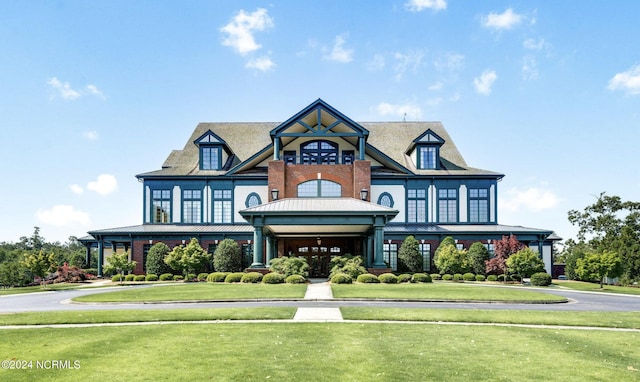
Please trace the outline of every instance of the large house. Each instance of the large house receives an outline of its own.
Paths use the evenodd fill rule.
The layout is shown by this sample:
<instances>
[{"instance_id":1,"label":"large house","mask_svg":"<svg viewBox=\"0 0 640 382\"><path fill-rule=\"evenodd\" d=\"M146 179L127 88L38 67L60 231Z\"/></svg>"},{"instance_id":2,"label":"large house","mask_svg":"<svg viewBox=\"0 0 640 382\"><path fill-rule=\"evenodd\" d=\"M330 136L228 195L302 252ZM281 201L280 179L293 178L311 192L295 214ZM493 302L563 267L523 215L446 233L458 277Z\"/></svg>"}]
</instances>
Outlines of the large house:
<instances>
[{"instance_id":1,"label":"large house","mask_svg":"<svg viewBox=\"0 0 640 382\"><path fill-rule=\"evenodd\" d=\"M560 239L550 230L498 225L498 184L504 174L469 167L440 122L385 122L357 123L319 98L282 123L199 123L183 149L171 152L160 169L136 175L143 185L143 216L141 225L90 231L84 244L98 246L98 273L102 274L105 252L123 247L137 263L135 273L145 273L146 253L155 242L163 242L172 247L196 238L202 247L213 253L220 240L231 238L241 246L246 268L266 268L272 258L289 255L305 257L311 267L311 276L327 276L330 257L345 254L362 255L368 268L375 272L397 270L397 251L408 234L419 240L425 271L433 270L432 255L443 238L452 236L460 249L479 241L492 250L494 241L511 234L539 253L551 274L553 241Z\"/></svg>"}]
</instances>

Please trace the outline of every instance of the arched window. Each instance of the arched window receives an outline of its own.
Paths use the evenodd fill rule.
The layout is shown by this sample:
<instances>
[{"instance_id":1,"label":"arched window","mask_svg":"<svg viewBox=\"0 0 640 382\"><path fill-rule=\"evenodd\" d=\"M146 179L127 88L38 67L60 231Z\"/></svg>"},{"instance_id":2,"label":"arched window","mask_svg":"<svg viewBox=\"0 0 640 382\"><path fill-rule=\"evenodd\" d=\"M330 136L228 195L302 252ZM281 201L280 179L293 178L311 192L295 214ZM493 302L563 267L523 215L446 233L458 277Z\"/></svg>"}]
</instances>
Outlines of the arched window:
<instances>
[{"instance_id":1,"label":"arched window","mask_svg":"<svg viewBox=\"0 0 640 382\"><path fill-rule=\"evenodd\" d=\"M262 204L260 196L257 193L253 192L248 195L244 205L248 208L256 206Z\"/></svg>"},{"instance_id":2,"label":"arched window","mask_svg":"<svg viewBox=\"0 0 640 382\"><path fill-rule=\"evenodd\" d=\"M299 198L329 197L341 197L341 184L327 180L311 180L299 184L297 188L297 193Z\"/></svg>"},{"instance_id":3,"label":"arched window","mask_svg":"<svg viewBox=\"0 0 640 382\"><path fill-rule=\"evenodd\" d=\"M329 141L317 140L308 142L301 145L301 155L303 164L333 164L337 163L338 148L337 144Z\"/></svg>"},{"instance_id":4,"label":"arched window","mask_svg":"<svg viewBox=\"0 0 640 382\"><path fill-rule=\"evenodd\" d=\"M385 192L384 192L379 196L378 200L378 204L382 206L392 208L394 204L393 198L392 197L389 193Z\"/></svg>"}]
</instances>

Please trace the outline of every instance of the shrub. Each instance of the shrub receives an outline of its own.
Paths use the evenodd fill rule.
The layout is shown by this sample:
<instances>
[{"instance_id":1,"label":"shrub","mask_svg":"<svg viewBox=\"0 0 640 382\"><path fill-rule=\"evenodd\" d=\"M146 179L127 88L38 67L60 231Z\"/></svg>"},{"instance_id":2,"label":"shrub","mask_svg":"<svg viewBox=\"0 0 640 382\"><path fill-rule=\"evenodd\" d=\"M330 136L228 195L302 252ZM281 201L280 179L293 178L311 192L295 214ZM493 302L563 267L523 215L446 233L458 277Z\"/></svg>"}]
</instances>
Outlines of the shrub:
<instances>
[{"instance_id":1,"label":"shrub","mask_svg":"<svg viewBox=\"0 0 640 382\"><path fill-rule=\"evenodd\" d=\"M306 278L300 275L294 275L291 275L286 278L286 283L291 284L302 284L306 282Z\"/></svg>"},{"instance_id":2,"label":"shrub","mask_svg":"<svg viewBox=\"0 0 640 382\"><path fill-rule=\"evenodd\" d=\"M182 281L184 280L184 276L180 275L175 275L172 277L173 281Z\"/></svg>"},{"instance_id":3,"label":"shrub","mask_svg":"<svg viewBox=\"0 0 640 382\"><path fill-rule=\"evenodd\" d=\"M441 280L442 278L442 276L440 274L434 273L430 275L432 280Z\"/></svg>"},{"instance_id":4,"label":"shrub","mask_svg":"<svg viewBox=\"0 0 640 382\"><path fill-rule=\"evenodd\" d=\"M170 249L165 243L159 242L152 246L149 250L147 254L146 263L146 269L148 273L153 274L157 274L170 273L171 269L164 261L165 258L168 253L172 251Z\"/></svg>"},{"instance_id":5,"label":"shrub","mask_svg":"<svg viewBox=\"0 0 640 382\"><path fill-rule=\"evenodd\" d=\"M120 282L124 280L124 277L121 275L114 275L111 279L112 282Z\"/></svg>"},{"instance_id":6,"label":"shrub","mask_svg":"<svg viewBox=\"0 0 640 382\"><path fill-rule=\"evenodd\" d=\"M136 275L134 274L129 274L125 276L124 281L131 282L129 281L134 281Z\"/></svg>"},{"instance_id":7,"label":"shrub","mask_svg":"<svg viewBox=\"0 0 640 382\"><path fill-rule=\"evenodd\" d=\"M290 257L281 257L275 258L270 261L270 271L282 274L286 277L293 275L299 275L305 278L308 277L309 266L306 260L301 258L295 257Z\"/></svg>"},{"instance_id":8,"label":"shrub","mask_svg":"<svg viewBox=\"0 0 640 382\"><path fill-rule=\"evenodd\" d=\"M156 274L147 274L145 278L145 281L150 282L154 281L158 281L159 278L158 277Z\"/></svg>"},{"instance_id":9,"label":"shrub","mask_svg":"<svg viewBox=\"0 0 640 382\"><path fill-rule=\"evenodd\" d=\"M331 259L330 266L331 269L330 274L330 278L339 273L344 273L349 275L352 279L356 279L359 275L363 274L368 273L365 267L362 265L363 261L360 256L353 256L348 254L343 256L337 256Z\"/></svg>"},{"instance_id":10,"label":"shrub","mask_svg":"<svg viewBox=\"0 0 640 382\"><path fill-rule=\"evenodd\" d=\"M88 275L98 276L97 275L97 268L86 268L88 269L83 269L84 273Z\"/></svg>"},{"instance_id":11,"label":"shrub","mask_svg":"<svg viewBox=\"0 0 640 382\"><path fill-rule=\"evenodd\" d=\"M497 281L502 282L504 282L506 280L506 276L503 274L501 274L497 276Z\"/></svg>"},{"instance_id":12,"label":"shrub","mask_svg":"<svg viewBox=\"0 0 640 382\"><path fill-rule=\"evenodd\" d=\"M552 279L550 275L545 272L539 272L533 274L530 279L532 285L539 286L547 286L551 284Z\"/></svg>"},{"instance_id":13,"label":"shrub","mask_svg":"<svg viewBox=\"0 0 640 382\"><path fill-rule=\"evenodd\" d=\"M419 244L415 237L410 235L405 238L399 250L398 255L398 265L401 271L405 271L413 273L418 272L423 269L423 259L422 255L419 250ZM398 282L404 282L403 280Z\"/></svg>"},{"instance_id":14,"label":"shrub","mask_svg":"<svg viewBox=\"0 0 640 382\"><path fill-rule=\"evenodd\" d=\"M213 272L207 276L207 282L224 282L226 277L230 274L227 272Z\"/></svg>"},{"instance_id":15,"label":"shrub","mask_svg":"<svg viewBox=\"0 0 640 382\"><path fill-rule=\"evenodd\" d=\"M351 276L345 273L337 273L330 279L331 283L340 284L351 284L352 280Z\"/></svg>"},{"instance_id":16,"label":"shrub","mask_svg":"<svg viewBox=\"0 0 640 382\"><path fill-rule=\"evenodd\" d=\"M224 239L219 244L214 253L213 259L214 269L219 272L236 272L240 270L242 266L241 255L240 249L237 243L231 239Z\"/></svg>"},{"instance_id":17,"label":"shrub","mask_svg":"<svg viewBox=\"0 0 640 382\"><path fill-rule=\"evenodd\" d=\"M285 276L279 273L274 272L270 272L263 276L262 281L263 283L268 284L277 284L284 283L286 278Z\"/></svg>"},{"instance_id":18,"label":"shrub","mask_svg":"<svg viewBox=\"0 0 640 382\"><path fill-rule=\"evenodd\" d=\"M462 277L464 281L474 281L475 279L475 275L472 273L469 272L464 274L463 275Z\"/></svg>"},{"instance_id":19,"label":"shrub","mask_svg":"<svg viewBox=\"0 0 640 382\"><path fill-rule=\"evenodd\" d=\"M205 272L204 272L197 275L197 280L200 281L206 281L209 274Z\"/></svg>"},{"instance_id":20,"label":"shrub","mask_svg":"<svg viewBox=\"0 0 640 382\"><path fill-rule=\"evenodd\" d=\"M485 281L485 276L481 274L479 274L475 276L475 280L478 281L482 282Z\"/></svg>"},{"instance_id":21,"label":"shrub","mask_svg":"<svg viewBox=\"0 0 640 382\"><path fill-rule=\"evenodd\" d=\"M461 281L463 279L463 275L459 273L457 273L453 275L453 281Z\"/></svg>"},{"instance_id":22,"label":"shrub","mask_svg":"<svg viewBox=\"0 0 640 382\"><path fill-rule=\"evenodd\" d=\"M243 283L258 283L263 280L262 279L263 277L262 273L258 272L250 272L246 273L242 276L240 281Z\"/></svg>"},{"instance_id":23,"label":"shrub","mask_svg":"<svg viewBox=\"0 0 640 382\"><path fill-rule=\"evenodd\" d=\"M373 274L367 273L366 274L362 274L358 276L356 281L359 283L378 283L380 282L377 276Z\"/></svg>"},{"instance_id":24,"label":"shrub","mask_svg":"<svg viewBox=\"0 0 640 382\"><path fill-rule=\"evenodd\" d=\"M454 277L450 274L446 274L442 275L442 280L449 281L451 281L453 278Z\"/></svg>"},{"instance_id":25,"label":"shrub","mask_svg":"<svg viewBox=\"0 0 640 382\"><path fill-rule=\"evenodd\" d=\"M159 280L162 281L169 281L173 279L173 275L170 273L164 273L160 275Z\"/></svg>"},{"instance_id":26,"label":"shrub","mask_svg":"<svg viewBox=\"0 0 640 382\"><path fill-rule=\"evenodd\" d=\"M417 283L430 283L433 281L432 280L431 276L425 273L417 273L412 276L412 282Z\"/></svg>"},{"instance_id":27,"label":"shrub","mask_svg":"<svg viewBox=\"0 0 640 382\"><path fill-rule=\"evenodd\" d=\"M401 283L410 282L412 278L412 275L408 274L401 274L397 276L397 283Z\"/></svg>"},{"instance_id":28,"label":"shrub","mask_svg":"<svg viewBox=\"0 0 640 382\"><path fill-rule=\"evenodd\" d=\"M391 273L384 273L378 276L378 278L381 283L395 284L398 283L398 277Z\"/></svg>"},{"instance_id":29,"label":"shrub","mask_svg":"<svg viewBox=\"0 0 640 382\"><path fill-rule=\"evenodd\" d=\"M493 282L497 281L497 276L495 275L488 275L487 277L487 281L489 281Z\"/></svg>"},{"instance_id":30,"label":"shrub","mask_svg":"<svg viewBox=\"0 0 640 382\"><path fill-rule=\"evenodd\" d=\"M144 275L137 275L134 277L134 281L139 282L144 281L146 280L146 276Z\"/></svg>"},{"instance_id":31,"label":"shrub","mask_svg":"<svg viewBox=\"0 0 640 382\"><path fill-rule=\"evenodd\" d=\"M232 283L239 282L241 281L244 274L243 272L232 272L234 273L229 273L226 277L224 282L227 283Z\"/></svg>"}]
</instances>

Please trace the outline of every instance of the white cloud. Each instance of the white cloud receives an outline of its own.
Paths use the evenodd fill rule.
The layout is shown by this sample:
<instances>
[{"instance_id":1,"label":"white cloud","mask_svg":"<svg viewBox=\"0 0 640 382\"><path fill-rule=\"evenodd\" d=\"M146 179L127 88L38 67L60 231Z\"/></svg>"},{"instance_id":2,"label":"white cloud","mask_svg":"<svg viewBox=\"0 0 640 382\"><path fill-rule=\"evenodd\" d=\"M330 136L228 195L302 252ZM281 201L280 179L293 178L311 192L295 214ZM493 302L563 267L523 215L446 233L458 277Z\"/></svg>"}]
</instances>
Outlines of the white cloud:
<instances>
[{"instance_id":1,"label":"white cloud","mask_svg":"<svg viewBox=\"0 0 640 382\"><path fill-rule=\"evenodd\" d=\"M488 95L491 93L493 84L497 78L495 71L491 70L487 70L482 73L480 77L476 77L474 80L474 85L477 92L484 95Z\"/></svg>"},{"instance_id":2,"label":"white cloud","mask_svg":"<svg viewBox=\"0 0 640 382\"><path fill-rule=\"evenodd\" d=\"M261 71L264 72L269 70L276 66L274 62L272 61L270 57L266 56L261 57L249 60L245 65L246 68L256 69Z\"/></svg>"},{"instance_id":3,"label":"white cloud","mask_svg":"<svg viewBox=\"0 0 640 382\"><path fill-rule=\"evenodd\" d=\"M523 47L526 49L539 51L540 50L541 50L548 45L547 44L544 39L536 40L532 38L530 38L523 41Z\"/></svg>"},{"instance_id":4,"label":"white cloud","mask_svg":"<svg viewBox=\"0 0 640 382\"><path fill-rule=\"evenodd\" d=\"M534 80L538 78L538 72L536 58L531 55L527 55L523 57L522 74L523 80L527 81L530 80Z\"/></svg>"},{"instance_id":5,"label":"white cloud","mask_svg":"<svg viewBox=\"0 0 640 382\"><path fill-rule=\"evenodd\" d=\"M117 182L116 178L112 175L108 174L102 174L97 177L96 181L92 181L88 183L86 189L94 191L101 195L107 195L113 192L117 189Z\"/></svg>"},{"instance_id":6,"label":"white cloud","mask_svg":"<svg viewBox=\"0 0 640 382\"><path fill-rule=\"evenodd\" d=\"M64 82L60 81L57 77L51 77L47 82L53 89L57 91L60 97L66 100L74 100L79 98L85 95L90 95L95 96L102 99L106 99L104 95L95 85L90 84L86 86L84 90L77 90L72 88L69 82Z\"/></svg>"},{"instance_id":7,"label":"white cloud","mask_svg":"<svg viewBox=\"0 0 640 382\"><path fill-rule=\"evenodd\" d=\"M62 82L55 77L48 79L47 83L54 89L57 90L60 97L66 100L75 100L81 96L80 92L71 88L71 85L67 82Z\"/></svg>"},{"instance_id":8,"label":"white cloud","mask_svg":"<svg viewBox=\"0 0 640 382\"><path fill-rule=\"evenodd\" d=\"M39 209L36 213L36 217L42 224L60 227L75 223L85 226L90 224L90 218L89 214L83 211L77 210L72 206L68 205L57 205L49 209Z\"/></svg>"},{"instance_id":9,"label":"white cloud","mask_svg":"<svg viewBox=\"0 0 640 382\"><path fill-rule=\"evenodd\" d=\"M404 120L404 119L415 120L420 120L422 113L420 107L408 104L400 105L396 105L384 102L382 102L376 107L376 111L382 116L388 116L388 115L400 117Z\"/></svg>"},{"instance_id":10,"label":"white cloud","mask_svg":"<svg viewBox=\"0 0 640 382\"><path fill-rule=\"evenodd\" d=\"M539 211L551 209L557 206L560 200L552 191L534 187L530 187L527 189L521 189L514 187L502 193L499 202L500 207L510 212L518 212L522 210Z\"/></svg>"},{"instance_id":11,"label":"white cloud","mask_svg":"<svg viewBox=\"0 0 640 382\"><path fill-rule=\"evenodd\" d=\"M413 12L419 12L425 9L431 9L435 11L446 10L447 4L445 0L410 0L404 4L405 8Z\"/></svg>"},{"instance_id":12,"label":"white cloud","mask_svg":"<svg viewBox=\"0 0 640 382\"><path fill-rule=\"evenodd\" d=\"M250 14L241 9L234 17L233 20L219 30L227 35L223 40L222 45L232 47L239 55L245 55L261 48L261 45L257 43L254 37L254 32L259 31L263 31L270 28L274 25L272 18L267 14L267 10L263 8L259 8Z\"/></svg>"},{"instance_id":13,"label":"white cloud","mask_svg":"<svg viewBox=\"0 0 640 382\"><path fill-rule=\"evenodd\" d=\"M635 95L640 94L640 65L637 65L624 72L618 73L608 82L607 88L613 91L617 90L621 90L626 91L627 94L631 95Z\"/></svg>"},{"instance_id":14,"label":"white cloud","mask_svg":"<svg viewBox=\"0 0 640 382\"><path fill-rule=\"evenodd\" d=\"M500 14L491 12L487 16L483 16L481 20L482 25L487 28L491 28L499 30L507 29L507 30L521 23L523 19L523 16L514 12L512 8L509 8Z\"/></svg>"},{"instance_id":15,"label":"white cloud","mask_svg":"<svg viewBox=\"0 0 640 382\"><path fill-rule=\"evenodd\" d=\"M372 71L377 71L382 70L385 66L385 58L383 55L379 54L375 54L372 60L366 64L366 66L367 70Z\"/></svg>"},{"instance_id":16,"label":"white cloud","mask_svg":"<svg viewBox=\"0 0 640 382\"><path fill-rule=\"evenodd\" d=\"M465 59L464 55L458 53L452 52L448 52L440 56L434 63L435 68L439 70L453 70L461 68L464 64L464 59Z\"/></svg>"},{"instance_id":17,"label":"white cloud","mask_svg":"<svg viewBox=\"0 0 640 382\"><path fill-rule=\"evenodd\" d=\"M69 186L69 187L74 194L78 194L79 195L83 194L84 190L82 187L76 184L73 184Z\"/></svg>"},{"instance_id":18,"label":"white cloud","mask_svg":"<svg viewBox=\"0 0 640 382\"><path fill-rule=\"evenodd\" d=\"M86 131L82 133L82 136L86 139L90 141L94 141L98 139L99 135L98 135L97 131L93 130L89 131Z\"/></svg>"},{"instance_id":19,"label":"white cloud","mask_svg":"<svg viewBox=\"0 0 640 382\"><path fill-rule=\"evenodd\" d=\"M405 54L399 53L395 53L394 57L396 60L396 64L394 65L395 77L398 81L401 79L409 68L415 74L422 63L424 53L421 49L416 51L411 51Z\"/></svg>"},{"instance_id":20,"label":"white cloud","mask_svg":"<svg viewBox=\"0 0 640 382\"><path fill-rule=\"evenodd\" d=\"M347 63L353 61L353 49L345 48L346 37L348 37L347 33L336 36L333 47L331 51L328 55L325 55L325 58L329 60L343 63Z\"/></svg>"}]
</instances>

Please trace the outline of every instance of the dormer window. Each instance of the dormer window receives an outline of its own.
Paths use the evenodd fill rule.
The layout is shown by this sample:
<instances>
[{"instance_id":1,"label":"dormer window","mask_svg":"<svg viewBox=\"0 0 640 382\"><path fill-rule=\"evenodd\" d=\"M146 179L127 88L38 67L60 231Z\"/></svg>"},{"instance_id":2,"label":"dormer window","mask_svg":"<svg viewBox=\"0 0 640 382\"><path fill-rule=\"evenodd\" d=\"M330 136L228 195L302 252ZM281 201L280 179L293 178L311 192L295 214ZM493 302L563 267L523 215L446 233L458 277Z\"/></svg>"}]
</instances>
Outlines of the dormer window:
<instances>
[{"instance_id":1,"label":"dormer window","mask_svg":"<svg viewBox=\"0 0 640 382\"><path fill-rule=\"evenodd\" d=\"M419 157L418 164L419 162L418 169L436 169L437 167L438 148L435 146L420 146L419 149Z\"/></svg>"},{"instance_id":2,"label":"dormer window","mask_svg":"<svg viewBox=\"0 0 640 382\"><path fill-rule=\"evenodd\" d=\"M428 170L440 169L440 147L446 142L430 129L414 140L416 151L415 161L417 169Z\"/></svg>"},{"instance_id":3,"label":"dormer window","mask_svg":"<svg viewBox=\"0 0 640 382\"><path fill-rule=\"evenodd\" d=\"M223 166L223 158L222 154L225 142L211 131L209 131L193 142L199 146L199 166L200 170L221 170Z\"/></svg>"}]
</instances>

